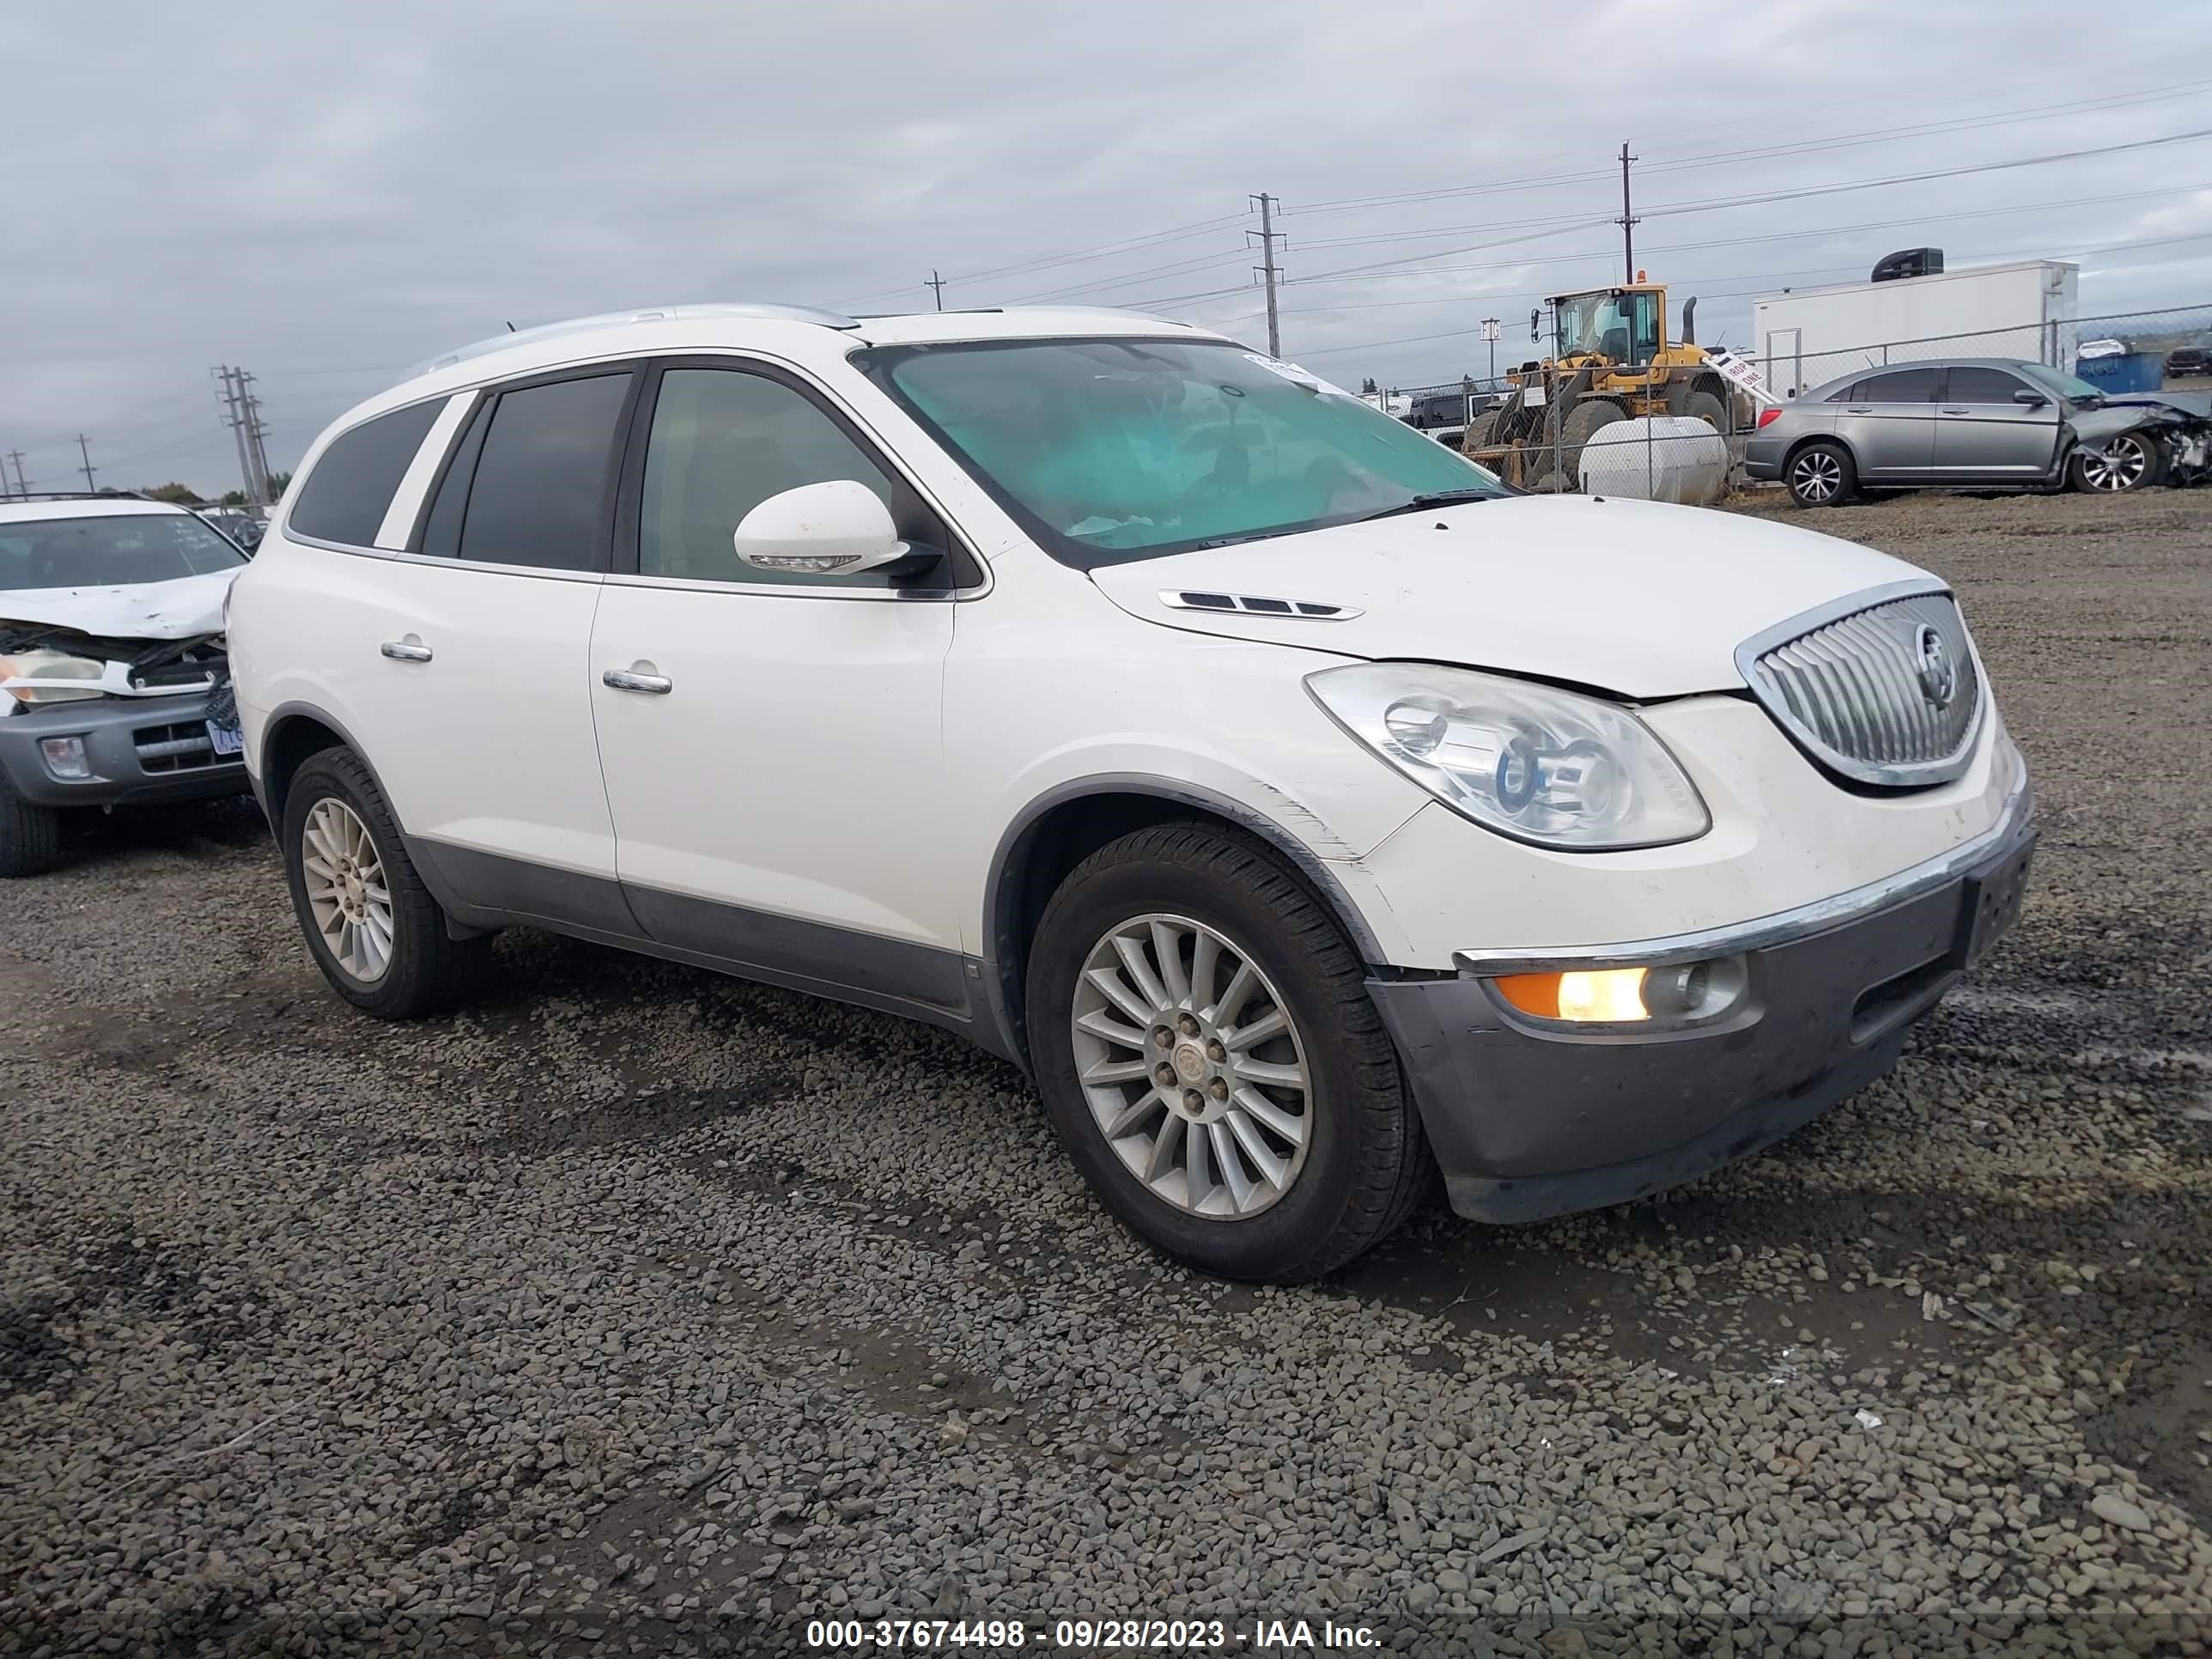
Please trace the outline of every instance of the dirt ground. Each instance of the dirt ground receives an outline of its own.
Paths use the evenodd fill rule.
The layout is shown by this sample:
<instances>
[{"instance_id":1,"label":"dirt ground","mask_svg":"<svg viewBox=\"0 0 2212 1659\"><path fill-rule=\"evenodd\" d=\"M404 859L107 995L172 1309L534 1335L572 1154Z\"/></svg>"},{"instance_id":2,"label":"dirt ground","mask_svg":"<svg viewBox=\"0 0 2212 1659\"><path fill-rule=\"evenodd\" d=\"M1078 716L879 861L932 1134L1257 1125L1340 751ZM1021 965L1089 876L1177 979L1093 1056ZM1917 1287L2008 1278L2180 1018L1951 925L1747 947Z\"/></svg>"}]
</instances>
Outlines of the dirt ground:
<instances>
[{"instance_id":1,"label":"dirt ground","mask_svg":"<svg viewBox=\"0 0 2212 1659\"><path fill-rule=\"evenodd\" d=\"M2113 499L1904 496L1808 515L1777 501L1742 508L1888 549L1954 581L2039 792L2039 868L2018 933L1921 1028L1898 1073L1763 1157L1653 1201L1507 1233L1432 1212L1333 1283L1255 1293L1170 1269L1115 1230L1077 1183L1018 1074L936 1031L538 934L506 935L492 998L452 1018L394 1029L355 1017L325 990L294 930L273 850L249 807L109 822L82 835L62 872L0 889L0 1649L41 1653L805 1651L808 1618L1027 1619L1030 1646L1054 1646L1054 1620L1116 1615L1223 1620L1221 1652L1273 1651L1255 1620L1330 1616L1400 1653L2207 1651L2212 1597L2212 490Z\"/></svg>"}]
</instances>

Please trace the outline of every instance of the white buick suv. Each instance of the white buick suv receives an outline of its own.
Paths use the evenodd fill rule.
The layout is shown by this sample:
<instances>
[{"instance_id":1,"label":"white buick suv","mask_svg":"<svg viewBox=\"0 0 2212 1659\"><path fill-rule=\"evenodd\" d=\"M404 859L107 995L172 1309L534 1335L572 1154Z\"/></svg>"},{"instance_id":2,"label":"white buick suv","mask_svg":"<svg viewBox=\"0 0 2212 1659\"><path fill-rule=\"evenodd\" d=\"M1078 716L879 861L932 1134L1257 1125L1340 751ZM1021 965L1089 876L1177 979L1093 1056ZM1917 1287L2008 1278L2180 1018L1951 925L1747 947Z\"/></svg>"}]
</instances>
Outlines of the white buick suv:
<instances>
[{"instance_id":1,"label":"white buick suv","mask_svg":"<svg viewBox=\"0 0 2212 1659\"><path fill-rule=\"evenodd\" d=\"M1952 593L1927 573L1838 539L1722 514L1584 496L1529 496L1310 374L1208 332L1123 313L1040 309L858 319L793 307L714 304L584 319L469 347L349 412L319 439L232 599L228 636L251 779L279 839L307 948L342 997L386 1018L432 1013L464 992L502 927L538 927L950 1026L1028 1072L1074 1162L1109 1208L1161 1249L1213 1273L1288 1282L1340 1266L1389 1231L1439 1170L1457 1212L1517 1222L1633 1199L1763 1147L1891 1068L1909 1030L2013 921L2033 840L2028 785Z\"/></svg>"}]
</instances>

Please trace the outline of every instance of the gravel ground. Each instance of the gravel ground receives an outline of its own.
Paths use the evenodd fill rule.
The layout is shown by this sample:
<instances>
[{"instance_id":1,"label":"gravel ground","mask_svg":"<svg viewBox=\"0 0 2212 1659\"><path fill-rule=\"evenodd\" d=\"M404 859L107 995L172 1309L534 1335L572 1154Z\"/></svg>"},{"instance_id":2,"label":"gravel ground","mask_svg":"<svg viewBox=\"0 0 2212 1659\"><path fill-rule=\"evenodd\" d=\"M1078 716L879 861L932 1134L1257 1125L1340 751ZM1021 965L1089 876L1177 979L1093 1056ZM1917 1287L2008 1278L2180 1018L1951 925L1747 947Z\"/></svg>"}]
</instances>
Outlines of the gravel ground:
<instances>
[{"instance_id":1,"label":"gravel ground","mask_svg":"<svg viewBox=\"0 0 2212 1659\"><path fill-rule=\"evenodd\" d=\"M1013 1072L925 1029L532 933L505 937L501 988L459 1018L396 1029L347 1012L312 970L258 819L228 806L97 828L61 874L0 889L6 1263L0 1281L0 1651L736 1653L800 1647L806 1616L1027 1617L1040 1646L1060 1615L1222 1618L1239 1653L1257 1619L1334 1616L1400 1653L2205 1651L2212 1644L2212 491L2116 500L1900 498L1809 520L1919 559L1958 582L2042 793L2041 871L2019 932L1920 1031L1899 1073L1765 1157L1662 1200L1511 1233L1471 1229L1437 1210L1333 1284L1287 1291L1224 1287L1167 1267L1112 1228L1079 1187Z\"/></svg>"}]
</instances>

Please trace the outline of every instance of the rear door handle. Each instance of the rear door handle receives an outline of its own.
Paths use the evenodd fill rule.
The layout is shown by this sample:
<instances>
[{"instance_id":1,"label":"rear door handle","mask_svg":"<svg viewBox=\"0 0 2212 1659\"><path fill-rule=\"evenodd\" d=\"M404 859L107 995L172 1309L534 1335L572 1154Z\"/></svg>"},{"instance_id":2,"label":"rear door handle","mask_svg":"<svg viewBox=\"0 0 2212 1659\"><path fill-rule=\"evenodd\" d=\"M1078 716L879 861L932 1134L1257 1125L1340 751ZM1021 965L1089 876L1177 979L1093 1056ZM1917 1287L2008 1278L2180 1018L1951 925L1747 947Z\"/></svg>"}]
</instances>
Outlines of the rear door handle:
<instances>
[{"instance_id":1,"label":"rear door handle","mask_svg":"<svg viewBox=\"0 0 2212 1659\"><path fill-rule=\"evenodd\" d=\"M418 637L411 634L398 641L384 642L380 647L381 655L387 659L400 662L420 663L432 660L434 653L432 648L422 642Z\"/></svg>"},{"instance_id":2,"label":"rear door handle","mask_svg":"<svg viewBox=\"0 0 2212 1659\"><path fill-rule=\"evenodd\" d=\"M1946 416L1970 416L1973 411L1967 408L1955 408L1945 407L1940 412Z\"/></svg>"},{"instance_id":3,"label":"rear door handle","mask_svg":"<svg viewBox=\"0 0 2212 1659\"><path fill-rule=\"evenodd\" d=\"M668 677L656 673L631 670L609 668L603 672L602 683L609 688L656 696L665 695L672 691L672 680Z\"/></svg>"},{"instance_id":4,"label":"rear door handle","mask_svg":"<svg viewBox=\"0 0 2212 1659\"><path fill-rule=\"evenodd\" d=\"M1855 414L1869 414L1874 411L1870 406L1850 406L1846 408L1845 412Z\"/></svg>"}]
</instances>

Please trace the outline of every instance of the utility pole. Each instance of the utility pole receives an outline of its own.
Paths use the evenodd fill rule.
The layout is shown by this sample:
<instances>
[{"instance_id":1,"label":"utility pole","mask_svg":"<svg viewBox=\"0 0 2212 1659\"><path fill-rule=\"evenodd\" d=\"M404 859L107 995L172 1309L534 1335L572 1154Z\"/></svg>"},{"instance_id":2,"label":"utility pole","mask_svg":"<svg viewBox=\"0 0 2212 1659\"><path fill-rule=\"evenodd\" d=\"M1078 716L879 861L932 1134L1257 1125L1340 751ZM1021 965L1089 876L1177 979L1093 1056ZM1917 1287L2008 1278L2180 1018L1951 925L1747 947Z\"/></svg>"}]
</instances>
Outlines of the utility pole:
<instances>
[{"instance_id":1,"label":"utility pole","mask_svg":"<svg viewBox=\"0 0 2212 1659\"><path fill-rule=\"evenodd\" d=\"M7 459L13 461L15 469L15 481L12 493L27 499L29 494L21 467L22 453L18 449L9 452ZM0 464L0 489L6 487L6 467Z\"/></svg>"},{"instance_id":2,"label":"utility pole","mask_svg":"<svg viewBox=\"0 0 2212 1659\"><path fill-rule=\"evenodd\" d=\"M1261 220L1261 232L1264 263L1254 270L1264 279L1268 350L1271 356L1280 356L1277 290L1280 273L1274 257L1275 245L1281 234L1272 230L1272 211L1279 201L1265 191L1249 198L1258 204Z\"/></svg>"},{"instance_id":3,"label":"utility pole","mask_svg":"<svg viewBox=\"0 0 2212 1659\"><path fill-rule=\"evenodd\" d=\"M85 434L81 433L77 435L82 463L82 470L85 477L88 493L94 493L94 475L96 470L89 461L88 440Z\"/></svg>"},{"instance_id":4,"label":"utility pole","mask_svg":"<svg viewBox=\"0 0 2212 1659\"><path fill-rule=\"evenodd\" d=\"M260 417L260 399L247 389L257 378L240 369L237 375L246 420L245 439L258 491L255 502L264 507L273 504L274 496L264 447L266 428Z\"/></svg>"},{"instance_id":5,"label":"utility pole","mask_svg":"<svg viewBox=\"0 0 2212 1659\"><path fill-rule=\"evenodd\" d=\"M1629 166L1637 158L1631 155L1628 143L1624 140L1620 156L1621 170L1623 210L1618 222L1624 229L1624 282L1632 283L1637 279L1632 247L1632 227L1640 222L1632 213Z\"/></svg>"},{"instance_id":6,"label":"utility pole","mask_svg":"<svg viewBox=\"0 0 2212 1659\"><path fill-rule=\"evenodd\" d=\"M924 283L933 290L936 310L940 313L944 310L942 291L945 283L936 268L933 267L932 276Z\"/></svg>"},{"instance_id":7,"label":"utility pole","mask_svg":"<svg viewBox=\"0 0 2212 1659\"><path fill-rule=\"evenodd\" d=\"M223 423L233 431L245 492L250 503L258 506L268 505L265 464L261 453L262 429L257 412L258 401L246 389L252 378L241 369L224 364L210 370L222 382L221 398L226 410Z\"/></svg>"}]
</instances>

